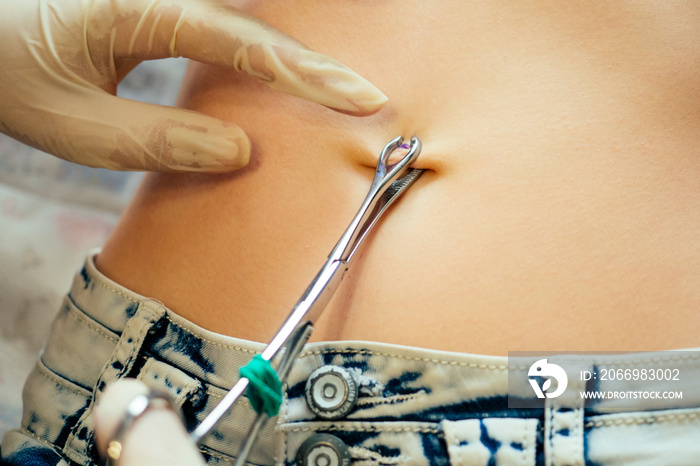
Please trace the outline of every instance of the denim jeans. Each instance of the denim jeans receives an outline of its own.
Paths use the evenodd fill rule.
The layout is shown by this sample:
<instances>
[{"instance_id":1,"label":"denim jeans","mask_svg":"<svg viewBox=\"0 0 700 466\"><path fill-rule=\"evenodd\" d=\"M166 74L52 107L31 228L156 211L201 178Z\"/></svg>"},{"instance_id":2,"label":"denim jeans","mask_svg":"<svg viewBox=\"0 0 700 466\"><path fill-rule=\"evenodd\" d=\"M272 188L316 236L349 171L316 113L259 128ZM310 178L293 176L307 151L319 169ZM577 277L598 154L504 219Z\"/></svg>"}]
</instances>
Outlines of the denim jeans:
<instances>
[{"instance_id":1,"label":"denim jeans","mask_svg":"<svg viewBox=\"0 0 700 466\"><path fill-rule=\"evenodd\" d=\"M573 402L548 400L543 410L508 408L508 358L454 353L369 342L344 342L309 343L288 378L280 414L266 423L247 461L256 465L290 464L427 465L700 465L700 410L696 407L605 412ZM238 369L263 349L264 345L211 333L179 317L156 300L145 298L111 281L96 270L91 256L76 278L53 325L52 332L42 356L25 384L22 427L7 433L2 442L2 465L83 465L104 464L96 452L92 411L106 386L119 378L135 377L151 387L169 392L182 411L188 429L193 429L239 378ZM249 403L243 398L203 441L200 449L208 464L227 464L233 460L255 415Z\"/></svg>"}]
</instances>

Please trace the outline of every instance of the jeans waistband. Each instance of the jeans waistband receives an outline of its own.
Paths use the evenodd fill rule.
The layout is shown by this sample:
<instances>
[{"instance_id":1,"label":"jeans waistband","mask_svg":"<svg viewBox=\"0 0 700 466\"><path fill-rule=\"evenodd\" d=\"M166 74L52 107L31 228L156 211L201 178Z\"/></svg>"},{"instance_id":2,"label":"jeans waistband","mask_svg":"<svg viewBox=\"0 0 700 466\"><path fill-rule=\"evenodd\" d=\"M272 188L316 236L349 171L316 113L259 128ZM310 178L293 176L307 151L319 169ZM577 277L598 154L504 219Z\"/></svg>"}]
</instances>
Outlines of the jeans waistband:
<instances>
[{"instance_id":1,"label":"jeans waistband","mask_svg":"<svg viewBox=\"0 0 700 466\"><path fill-rule=\"evenodd\" d=\"M505 457L529 458L517 464L534 464L534 460L547 443L550 456L561 452L583 458L584 406L563 398L558 402L547 400L546 410L508 409L508 360L504 357L456 353L371 342L345 341L308 344L290 374L280 415L265 425L248 460L254 464L294 463L294 452L303 450L303 443L317 432L339 432L359 446L351 453L368 461L390 461L411 445L422 445L423 458L447 456L444 446L457 457L475 445ZM104 276L95 267L92 255L77 275L54 325L42 359L26 384L24 426L27 432L61 449L64 455L79 464L90 465L96 459L91 411L107 384L123 377L137 377L152 388L169 392L182 410L187 428L192 430L239 379L238 370L266 345L209 332L175 314L158 301L134 293ZM234 457L255 415L247 400L240 401L202 442L202 450L210 463L225 462ZM592 417L590 429L597 428Z\"/></svg>"},{"instance_id":2,"label":"jeans waistband","mask_svg":"<svg viewBox=\"0 0 700 466\"><path fill-rule=\"evenodd\" d=\"M229 337L205 330L175 314L158 301L140 295L112 281L97 270L92 255L77 275L56 321L42 358L40 374L31 377L47 379L60 378L70 382L69 399L54 416L78 418L73 425L55 429L48 439L61 445L66 455L80 463L89 462L92 430L91 406L108 383L125 376L139 378L151 387L171 392L183 410L188 428L192 428L204 417L239 378L238 370L264 349L265 344ZM342 367L358 387L353 410L343 419L360 422L391 418L414 423L433 422L452 418L504 415L507 381L507 358L453 353L378 343L344 341L308 344L290 373L279 424L318 420L318 415L309 408L305 395L307 382L314 371L324 367ZM203 442L204 450L213 455L233 455L255 414L246 400L241 400ZM275 422L268 422L250 457L253 462L267 464L275 450ZM46 393L32 389L28 400L41 404ZM54 425L26 420L31 424ZM36 379L26 385L36 387Z\"/></svg>"}]
</instances>

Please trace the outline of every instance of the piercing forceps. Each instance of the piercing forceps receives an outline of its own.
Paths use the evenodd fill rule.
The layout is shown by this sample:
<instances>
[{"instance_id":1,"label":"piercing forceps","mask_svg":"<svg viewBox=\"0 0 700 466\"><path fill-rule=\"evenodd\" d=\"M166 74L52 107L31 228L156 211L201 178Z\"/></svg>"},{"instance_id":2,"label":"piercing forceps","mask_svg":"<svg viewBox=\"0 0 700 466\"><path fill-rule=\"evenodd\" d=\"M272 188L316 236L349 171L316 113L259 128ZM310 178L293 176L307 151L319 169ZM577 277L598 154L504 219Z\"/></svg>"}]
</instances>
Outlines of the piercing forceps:
<instances>
[{"instance_id":1,"label":"piercing forceps","mask_svg":"<svg viewBox=\"0 0 700 466\"><path fill-rule=\"evenodd\" d=\"M387 144L380 155L375 175L368 194L356 215L330 254L326 262L301 297L279 330L260 356L268 362L279 356L279 361L276 371L279 379L284 383L293 364L313 331L313 324L318 318L339 286L356 252L369 232L389 206L409 187L420 177L424 170L409 168L421 152L421 144L418 138L413 137L407 154L396 163L388 165L389 157L397 148L402 147L403 137L398 137ZM245 391L249 384L249 380L243 376L231 389L222 400L191 434L191 438L198 444L209 432ZM268 417L262 411L257 416L244 441L235 464L242 466L251 449L259 431Z\"/></svg>"}]
</instances>

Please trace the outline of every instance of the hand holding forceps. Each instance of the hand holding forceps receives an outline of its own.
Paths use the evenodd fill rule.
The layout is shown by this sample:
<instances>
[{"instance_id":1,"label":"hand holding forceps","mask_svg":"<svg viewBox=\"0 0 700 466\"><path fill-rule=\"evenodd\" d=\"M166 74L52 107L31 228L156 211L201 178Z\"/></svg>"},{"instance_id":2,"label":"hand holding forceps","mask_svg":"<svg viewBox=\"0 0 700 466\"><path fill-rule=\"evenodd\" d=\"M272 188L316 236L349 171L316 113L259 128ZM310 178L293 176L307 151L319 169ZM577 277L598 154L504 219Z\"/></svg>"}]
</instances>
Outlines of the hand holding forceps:
<instances>
[{"instance_id":1,"label":"hand holding forceps","mask_svg":"<svg viewBox=\"0 0 700 466\"><path fill-rule=\"evenodd\" d=\"M409 168L421 152L421 142L414 136L405 155L395 163L388 165L391 154L400 147L404 149L402 137L397 137L386 145L379 158L374 178L369 191L359 210L329 255L328 259L314 278L276 334L260 356L266 362L277 360L276 375L283 383L289 374L292 366L313 331L313 325L333 296L357 251L369 232L389 206L409 187L419 178L424 170ZM191 434L191 438L197 445L207 435L250 385L250 380L243 375L221 401ZM260 412L256 417L240 450L235 465L243 465L267 416L264 412ZM149 400L141 400L134 411L127 409L127 419L123 420L114 441L120 452L122 444L118 439L125 434L128 426L147 409Z\"/></svg>"}]
</instances>

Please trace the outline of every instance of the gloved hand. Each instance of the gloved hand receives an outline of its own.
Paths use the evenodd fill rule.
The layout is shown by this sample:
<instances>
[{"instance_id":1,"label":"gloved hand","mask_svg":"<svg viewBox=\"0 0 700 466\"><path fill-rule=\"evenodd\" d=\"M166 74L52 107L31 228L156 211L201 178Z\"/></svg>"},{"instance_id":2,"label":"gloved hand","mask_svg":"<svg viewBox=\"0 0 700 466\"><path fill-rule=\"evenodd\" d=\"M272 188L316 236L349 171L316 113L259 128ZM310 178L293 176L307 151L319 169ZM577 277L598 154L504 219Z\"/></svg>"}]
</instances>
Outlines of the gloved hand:
<instances>
[{"instance_id":1,"label":"gloved hand","mask_svg":"<svg viewBox=\"0 0 700 466\"><path fill-rule=\"evenodd\" d=\"M25 143L68 160L90 166L122 170L171 170L226 171L243 166L249 158L250 142L239 126L193 112L115 98L117 83L142 60L182 56L205 63L227 66L259 78L274 88L350 114L363 115L374 113L386 103L386 97L366 80L332 58L311 51L294 39L218 0L0 0L0 130Z\"/></svg>"},{"instance_id":2,"label":"gloved hand","mask_svg":"<svg viewBox=\"0 0 700 466\"><path fill-rule=\"evenodd\" d=\"M174 411L154 408L146 412L136 420L121 439L123 448L118 462L119 466L204 466L205 463L198 449L188 436L182 423ZM98 448L104 457L108 445L126 411L128 405L135 397L148 393L147 387L142 383L133 379L127 379L116 382L105 391L94 413Z\"/></svg>"}]
</instances>

